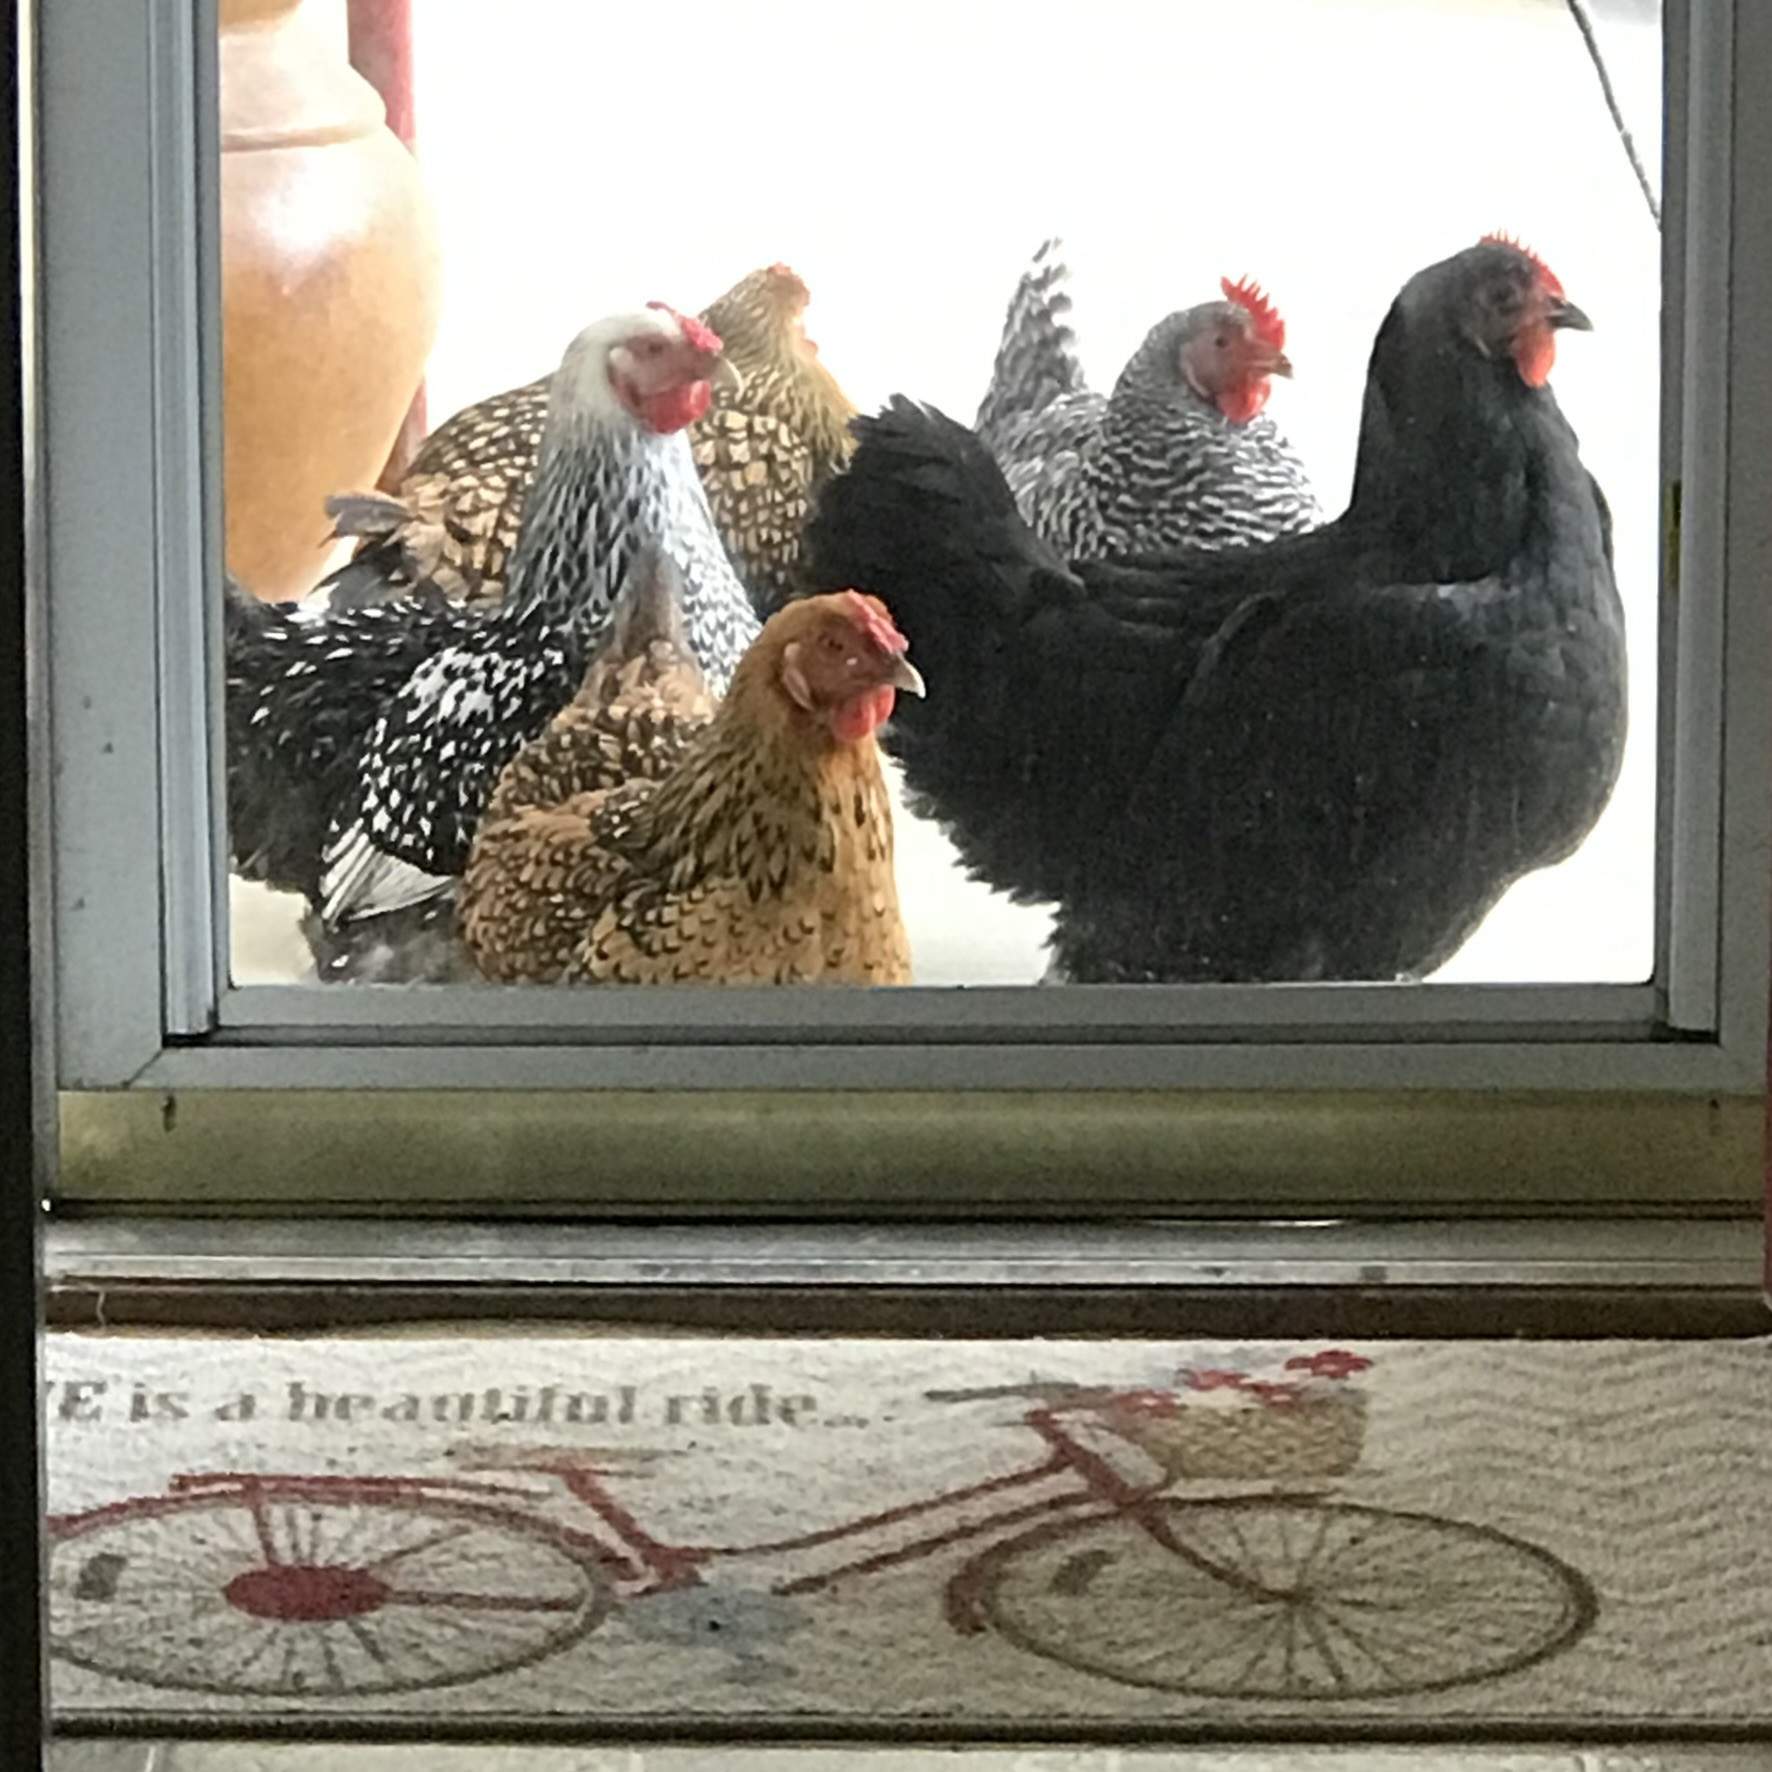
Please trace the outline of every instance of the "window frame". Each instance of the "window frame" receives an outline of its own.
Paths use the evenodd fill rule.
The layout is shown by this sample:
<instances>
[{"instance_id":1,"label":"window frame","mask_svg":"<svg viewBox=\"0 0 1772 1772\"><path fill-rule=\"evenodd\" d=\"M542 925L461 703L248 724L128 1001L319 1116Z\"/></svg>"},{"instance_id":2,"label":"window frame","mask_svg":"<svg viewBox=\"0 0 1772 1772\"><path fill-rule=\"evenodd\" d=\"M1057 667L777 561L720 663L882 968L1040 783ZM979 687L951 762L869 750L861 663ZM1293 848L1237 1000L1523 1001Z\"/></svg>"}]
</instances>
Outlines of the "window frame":
<instances>
[{"instance_id":1,"label":"window frame","mask_svg":"<svg viewBox=\"0 0 1772 1772\"><path fill-rule=\"evenodd\" d=\"M38 678L27 645L26 561L29 547L27 409L24 391L30 371L23 316L31 300L29 249L33 224L28 202L32 143L22 126L31 36L28 9L0 0L0 366L0 597L0 902L17 907L6 951L0 958L0 1040L9 1057L0 1086L0 1171L12 1182L0 1200L0 1416L8 1452L0 1463L0 1563L9 1571L11 1592L0 1634L0 1755L7 1764L42 1772L49 1730L45 1553L40 1525L46 1504L43 1456L41 1325L43 1291L37 1129L47 1104L48 1071L33 999L33 960L40 942L25 908L35 912L38 859L30 840L34 793L28 752Z\"/></svg>"},{"instance_id":2,"label":"window frame","mask_svg":"<svg viewBox=\"0 0 1772 1772\"><path fill-rule=\"evenodd\" d=\"M196 1161L230 1162L236 1198L287 1198L314 1135L371 1191L396 1137L453 1173L414 1183L416 1201L479 1200L520 1161L534 1197L564 1204L750 1206L803 1197L815 1168L784 1139L780 1110L832 1119L820 1164L856 1158L879 1192L836 1190L848 1209L946 1199L1019 1210L1032 1198L1102 1207L1104 1177L1134 1177L1114 1199L1168 1205L1368 1199L1388 1173L1398 1203L1507 1196L1534 1172L1565 1203L1638 1187L1668 1201L1742 1200L1764 1083L1772 928L1772 626L1763 617L1772 535L1758 464L1772 458L1772 364L1751 347L1772 319L1772 217L1737 193L1772 187L1772 119L1747 101L1772 75L1772 14L1726 0L1666 0L1662 493L1670 524L1661 607L1656 975L1640 985L1314 985L954 990L553 993L486 987L407 992L228 985L219 651L220 583L218 182L214 0L108 0L106 7L38 6L37 515L33 651L48 662L38 777L48 791L52 1017L63 1134L62 1191L83 1197L199 1197ZM694 1138L660 1139L650 1172L639 1142L661 1112L675 1127L720 1128L743 1186L713 1188ZM926 1144L929 1127L948 1140L882 1188L866 1140ZM575 1132L607 1139L619 1124L635 1150L620 1174L588 1165ZM1073 1182L1017 1193L1014 1176L1043 1170L1054 1139L1072 1154ZM1660 1129L1631 1139L1602 1133L1600 1109L1628 1104ZM285 1151L254 1150L267 1122L288 1129ZM1073 1146L1062 1126L1092 1126L1097 1144ZM365 1093L383 1105L364 1117L343 1110Z\"/></svg>"}]
</instances>

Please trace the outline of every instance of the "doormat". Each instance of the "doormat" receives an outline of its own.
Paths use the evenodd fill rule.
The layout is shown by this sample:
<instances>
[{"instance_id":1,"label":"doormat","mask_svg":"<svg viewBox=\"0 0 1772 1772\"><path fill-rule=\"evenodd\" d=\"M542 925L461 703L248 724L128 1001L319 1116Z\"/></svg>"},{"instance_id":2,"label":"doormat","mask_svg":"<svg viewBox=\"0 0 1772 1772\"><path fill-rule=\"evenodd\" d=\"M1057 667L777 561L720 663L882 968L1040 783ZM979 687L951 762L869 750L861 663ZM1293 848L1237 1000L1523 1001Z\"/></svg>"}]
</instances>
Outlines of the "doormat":
<instances>
[{"instance_id":1,"label":"doormat","mask_svg":"<svg viewBox=\"0 0 1772 1772\"><path fill-rule=\"evenodd\" d=\"M1772 1343L1221 1342L793 1339L509 1332L290 1338L57 1333L47 1347L53 1698L59 1714L310 1722L375 1717L559 1726L768 1724L1058 1730L1124 1725L1198 1731L1754 1723L1772 1718Z\"/></svg>"}]
</instances>

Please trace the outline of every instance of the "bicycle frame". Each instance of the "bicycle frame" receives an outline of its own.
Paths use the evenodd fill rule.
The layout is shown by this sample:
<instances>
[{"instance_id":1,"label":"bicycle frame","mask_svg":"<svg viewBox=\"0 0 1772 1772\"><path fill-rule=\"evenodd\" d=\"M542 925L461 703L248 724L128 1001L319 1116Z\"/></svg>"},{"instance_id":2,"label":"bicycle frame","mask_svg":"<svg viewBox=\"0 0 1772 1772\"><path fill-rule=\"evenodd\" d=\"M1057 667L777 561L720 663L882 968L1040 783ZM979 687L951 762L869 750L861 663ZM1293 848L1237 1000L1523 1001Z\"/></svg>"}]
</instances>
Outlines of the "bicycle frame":
<instances>
[{"instance_id":1,"label":"bicycle frame","mask_svg":"<svg viewBox=\"0 0 1772 1772\"><path fill-rule=\"evenodd\" d=\"M825 1526L747 1543L686 1543L659 1535L619 1496L607 1455L551 1449L467 1449L487 1478L185 1473L160 1496L134 1496L55 1520L64 1624L56 1651L100 1673L231 1696L359 1695L436 1689L530 1666L575 1645L619 1604L702 1588L712 1564L788 1558L763 1592L808 1597L982 1539L945 1577L941 1609L957 1636L989 1634L1077 1672L1178 1693L1318 1699L1427 1692L1530 1666L1580 1638L1596 1616L1592 1587L1547 1551L1484 1525L1336 1499L1328 1481L1290 1493L1189 1481L1167 1438L1148 1445L1136 1418L1186 1415L1172 1392L1097 1391L1029 1406L1019 1419L1046 1447L1038 1461ZM588 1529L542 1509L536 1488L504 1480L521 1470L549 1478L595 1523ZM1073 1424L1080 1418L1157 1466L1154 1476L1130 1479ZM431 1630L450 1646L446 1666L388 1658L377 1631L397 1645ZM1127 1606L1149 1642L1130 1663L1113 1620ZM519 1543L529 1548L531 1578L493 1575ZM216 1655L192 1659L193 1625L196 1619ZM798 1557L834 1548L840 1559L806 1571ZM152 1630L172 1627L174 1641L157 1661ZM1478 1608L1474 1628L1459 1610L1469 1596ZM1042 1481L1056 1490L1023 1500Z\"/></svg>"}]
</instances>

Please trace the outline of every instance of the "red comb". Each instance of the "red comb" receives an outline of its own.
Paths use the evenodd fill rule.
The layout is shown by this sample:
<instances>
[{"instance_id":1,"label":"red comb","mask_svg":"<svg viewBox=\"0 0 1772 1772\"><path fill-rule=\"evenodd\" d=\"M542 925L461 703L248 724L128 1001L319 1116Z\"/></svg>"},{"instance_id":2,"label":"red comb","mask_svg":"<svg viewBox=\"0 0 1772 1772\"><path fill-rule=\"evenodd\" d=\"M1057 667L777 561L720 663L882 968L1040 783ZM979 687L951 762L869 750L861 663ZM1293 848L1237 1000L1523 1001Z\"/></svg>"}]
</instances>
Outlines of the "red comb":
<instances>
[{"instance_id":1,"label":"red comb","mask_svg":"<svg viewBox=\"0 0 1772 1772\"><path fill-rule=\"evenodd\" d=\"M648 309L664 312L672 316L677 322L687 343L693 348L711 355L719 354L723 349L723 341L714 331L698 319L683 314L667 303L660 301L647 302Z\"/></svg>"},{"instance_id":2,"label":"red comb","mask_svg":"<svg viewBox=\"0 0 1772 1772\"><path fill-rule=\"evenodd\" d=\"M766 273L778 291L785 289L791 301L798 301L803 305L812 299L812 291L806 287L806 279L790 264L784 264L778 258Z\"/></svg>"},{"instance_id":3,"label":"red comb","mask_svg":"<svg viewBox=\"0 0 1772 1772\"><path fill-rule=\"evenodd\" d=\"M1227 278L1221 278L1221 288L1226 299L1244 308L1251 317L1256 335L1262 342L1277 350L1284 348L1286 330L1284 321L1267 296L1252 279L1245 277L1236 283Z\"/></svg>"},{"instance_id":4,"label":"red comb","mask_svg":"<svg viewBox=\"0 0 1772 1772\"><path fill-rule=\"evenodd\" d=\"M1482 237L1478 244L1503 246L1520 253L1534 266L1545 289L1554 297L1561 298L1565 294L1559 280L1537 253L1516 238L1504 232L1496 231Z\"/></svg>"},{"instance_id":5,"label":"red comb","mask_svg":"<svg viewBox=\"0 0 1772 1772\"><path fill-rule=\"evenodd\" d=\"M877 598L852 589L839 593L848 617L879 651L893 655L908 652L908 642L895 626L885 605Z\"/></svg>"}]
</instances>

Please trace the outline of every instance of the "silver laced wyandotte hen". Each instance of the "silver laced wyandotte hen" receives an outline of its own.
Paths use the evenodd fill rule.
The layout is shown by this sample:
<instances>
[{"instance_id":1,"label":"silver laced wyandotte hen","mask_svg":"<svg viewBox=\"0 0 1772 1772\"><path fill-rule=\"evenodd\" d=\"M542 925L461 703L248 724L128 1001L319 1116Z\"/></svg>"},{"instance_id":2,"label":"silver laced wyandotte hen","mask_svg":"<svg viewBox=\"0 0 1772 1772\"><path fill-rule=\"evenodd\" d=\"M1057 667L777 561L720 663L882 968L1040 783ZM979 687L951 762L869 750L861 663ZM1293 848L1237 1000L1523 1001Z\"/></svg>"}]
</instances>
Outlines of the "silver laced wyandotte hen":
<instances>
[{"instance_id":1,"label":"silver laced wyandotte hen","mask_svg":"<svg viewBox=\"0 0 1772 1772\"><path fill-rule=\"evenodd\" d=\"M817 576L887 598L931 679L928 700L907 704L888 737L918 809L939 817L975 874L1019 898L1057 902L1053 952L1061 972L1077 982L1395 979L1426 975L1451 958L1514 879L1574 852L1609 802L1626 738L1626 648L1607 506L1548 383L1559 329L1589 325L1542 261L1494 236L1413 276L1390 307L1371 353L1351 501L1342 516L1316 530L1257 546L1071 565L1027 528L989 451L968 428L901 398L858 424L859 450L827 492L810 533Z\"/></svg>"},{"instance_id":2,"label":"silver laced wyandotte hen","mask_svg":"<svg viewBox=\"0 0 1772 1772\"><path fill-rule=\"evenodd\" d=\"M226 630L229 838L241 874L305 895L320 979L399 982L454 976L460 967L452 926L452 893L484 806L506 762L573 697L633 574L662 556L681 585L688 645L719 695L759 626L717 534L683 433L708 408L722 342L702 324L658 304L601 321L579 334L552 380L540 464L511 563L509 596L496 608L462 607L425 580L393 600L340 610L318 592L309 604L266 606L230 586Z\"/></svg>"},{"instance_id":3,"label":"silver laced wyandotte hen","mask_svg":"<svg viewBox=\"0 0 1772 1772\"><path fill-rule=\"evenodd\" d=\"M766 615L800 587L804 529L816 490L847 458L854 410L803 327L808 287L791 269L779 263L750 274L715 302L700 319L722 339L734 382L690 429L691 446L721 535L759 615ZM426 441L393 496L349 493L328 501L339 535L359 538L361 552L378 556L370 572L342 569L327 587L334 607L356 607L384 596L390 583L427 576L449 598L494 606L503 596L524 502L539 456L551 375L477 402L445 421ZM388 570L389 558L404 560L402 573Z\"/></svg>"},{"instance_id":4,"label":"silver laced wyandotte hen","mask_svg":"<svg viewBox=\"0 0 1772 1772\"><path fill-rule=\"evenodd\" d=\"M1283 320L1271 301L1250 281L1221 280L1223 298L1170 314L1151 330L1106 397L1087 388L1066 316L1071 306L1059 241L1046 241L1010 302L989 388L974 426L995 455L1024 518L1040 537L1071 559L1253 543L1314 527L1323 516L1300 459L1264 411L1274 376L1290 377Z\"/></svg>"},{"instance_id":5,"label":"silver laced wyandotte hen","mask_svg":"<svg viewBox=\"0 0 1772 1772\"><path fill-rule=\"evenodd\" d=\"M875 736L900 691L924 692L903 638L878 600L849 591L793 601L771 617L741 663L719 711L703 719L696 672L662 624L642 616L636 637L593 668L577 701L510 763L478 832L459 894L462 936L490 980L666 984L904 984L910 979L910 952L897 897L890 804ZM669 732L677 755L662 771L649 766L665 754L656 742L634 743Z\"/></svg>"}]
</instances>

